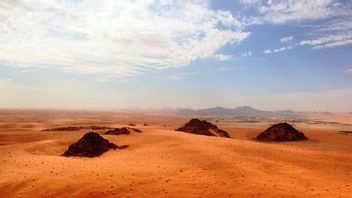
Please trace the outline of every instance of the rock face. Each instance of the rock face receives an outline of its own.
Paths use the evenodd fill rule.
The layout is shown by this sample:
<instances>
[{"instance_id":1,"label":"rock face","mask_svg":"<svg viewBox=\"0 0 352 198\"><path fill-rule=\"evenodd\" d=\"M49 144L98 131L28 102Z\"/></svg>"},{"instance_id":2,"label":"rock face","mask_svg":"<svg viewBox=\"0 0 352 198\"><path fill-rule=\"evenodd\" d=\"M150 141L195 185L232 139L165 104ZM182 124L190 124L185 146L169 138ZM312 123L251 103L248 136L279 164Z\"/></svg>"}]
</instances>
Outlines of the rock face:
<instances>
[{"instance_id":1,"label":"rock face","mask_svg":"<svg viewBox=\"0 0 352 198\"><path fill-rule=\"evenodd\" d=\"M201 135L212 136L216 136L229 138L230 137L226 131L220 129L215 125L204 120L194 119L192 119L183 126L177 129L176 130L176 131L180 131L190 133Z\"/></svg>"},{"instance_id":2,"label":"rock face","mask_svg":"<svg viewBox=\"0 0 352 198\"><path fill-rule=\"evenodd\" d=\"M261 141L272 141L276 142L293 141L307 140L307 137L301 132L297 130L289 124L287 123L278 123L280 124L275 124L270 127L256 137L255 139Z\"/></svg>"},{"instance_id":3,"label":"rock face","mask_svg":"<svg viewBox=\"0 0 352 198\"><path fill-rule=\"evenodd\" d=\"M85 157L94 157L99 156L111 149L115 149L119 148L118 146L101 137L98 133L90 132L84 135L79 141L75 143L70 145L68 149L63 155L64 156L68 157L72 156Z\"/></svg>"},{"instance_id":4,"label":"rock face","mask_svg":"<svg viewBox=\"0 0 352 198\"><path fill-rule=\"evenodd\" d=\"M141 130L134 128L126 127L122 127L124 128L117 128L110 130L106 131L105 134L108 135L115 135L130 134L130 131L132 131L140 133L142 132Z\"/></svg>"}]
</instances>

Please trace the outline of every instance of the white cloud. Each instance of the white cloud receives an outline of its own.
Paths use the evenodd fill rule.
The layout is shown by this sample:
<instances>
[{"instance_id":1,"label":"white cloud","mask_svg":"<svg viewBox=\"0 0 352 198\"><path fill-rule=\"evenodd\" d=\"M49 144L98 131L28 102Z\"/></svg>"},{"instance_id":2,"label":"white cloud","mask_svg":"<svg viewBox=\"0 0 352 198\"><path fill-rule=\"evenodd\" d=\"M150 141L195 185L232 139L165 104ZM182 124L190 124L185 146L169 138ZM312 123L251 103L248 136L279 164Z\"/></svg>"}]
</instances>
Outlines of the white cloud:
<instances>
[{"instance_id":1,"label":"white cloud","mask_svg":"<svg viewBox=\"0 0 352 198\"><path fill-rule=\"evenodd\" d=\"M284 47L283 47L271 50L272 49L266 49L263 53L267 54L274 53L283 52L284 51L293 49L293 47L291 46L286 46Z\"/></svg>"},{"instance_id":2,"label":"white cloud","mask_svg":"<svg viewBox=\"0 0 352 198\"><path fill-rule=\"evenodd\" d=\"M180 0L167 1L149 0L123 1L108 0L102 1L93 0L79 1L64 1L48 0L44 1L30 0L24 1L20 0L14 1L0 1L0 63L21 68L51 68L61 71L83 73L97 73L113 75L133 75L141 73L148 69L160 69L184 66L198 59L212 58L216 52L227 44L234 44L239 43L248 37L251 33L243 31L242 23L229 12L221 10L211 10L206 1L190 0L192 1ZM218 28L219 24L223 28Z\"/></svg>"},{"instance_id":3,"label":"white cloud","mask_svg":"<svg viewBox=\"0 0 352 198\"><path fill-rule=\"evenodd\" d=\"M168 77L168 79L173 80L181 80L187 77L194 76L198 74L194 72L189 72L191 73L185 73L175 74Z\"/></svg>"},{"instance_id":4,"label":"white cloud","mask_svg":"<svg viewBox=\"0 0 352 198\"><path fill-rule=\"evenodd\" d=\"M322 37L312 40L304 40L300 42L300 45L318 45L326 43L333 42L345 39L347 38L347 40L349 36L346 37L342 35L330 35L328 36Z\"/></svg>"},{"instance_id":5,"label":"white cloud","mask_svg":"<svg viewBox=\"0 0 352 198\"><path fill-rule=\"evenodd\" d=\"M344 14L349 13L348 9L344 9L344 7L336 0L296 0L292 1L282 0L275 1L243 1L249 5L255 6L258 12L258 15L255 20L258 22L258 17L262 23L266 22L268 23L281 24L294 21L311 20L322 19Z\"/></svg>"},{"instance_id":6,"label":"white cloud","mask_svg":"<svg viewBox=\"0 0 352 198\"><path fill-rule=\"evenodd\" d=\"M228 61L233 59L233 56L230 55L216 54L212 57L216 60L221 61Z\"/></svg>"},{"instance_id":7,"label":"white cloud","mask_svg":"<svg viewBox=\"0 0 352 198\"><path fill-rule=\"evenodd\" d=\"M260 4L261 2L261 0L241 0L241 1L244 5L251 6L255 6Z\"/></svg>"},{"instance_id":8,"label":"white cloud","mask_svg":"<svg viewBox=\"0 0 352 198\"><path fill-rule=\"evenodd\" d=\"M318 49L329 48L342 46L352 44L352 39L347 39L349 40L345 40L337 41L333 42L322 45L315 46L311 49Z\"/></svg>"},{"instance_id":9,"label":"white cloud","mask_svg":"<svg viewBox=\"0 0 352 198\"><path fill-rule=\"evenodd\" d=\"M332 20L328 22L328 23L321 26L320 31L352 31L352 17L351 15L348 17L344 17L336 20Z\"/></svg>"},{"instance_id":10,"label":"white cloud","mask_svg":"<svg viewBox=\"0 0 352 198\"><path fill-rule=\"evenodd\" d=\"M322 25L316 30L318 34L324 34L321 36L319 36L315 38L304 40L303 40L298 44L303 45L313 46L312 47L312 49L320 49L340 46L352 44L352 16L347 18L336 20L334 20L326 24Z\"/></svg>"},{"instance_id":11,"label":"white cloud","mask_svg":"<svg viewBox=\"0 0 352 198\"><path fill-rule=\"evenodd\" d=\"M291 41L295 38L292 36L289 36L285 37L280 39L280 40L282 43L286 43Z\"/></svg>"},{"instance_id":12,"label":"white cloud","mask_svg":"<svg viewBox=\"0 0 352 198\"><path fill-rule=\"evenodd\" d=\"M266 54L272 53L272 50L268 49L267 48L265 51L262 52Z\"/></svg>"},{"instance_id":13,"label":"white cloud","mask_svg":"<svg viewBox=\"0 0 352 198\"><path fill-rule=\"evenodd\" d=\"M260 13L263 17L264 21L276 24L284 23L292 21L309 20L321 19L328 18L332 16L340 15L343 10L340 4L335 0L322 0L316 1L300 0L290 1L284 0L280 0L270 4L263 4L258 8Z\"/></svg>"},{"instance_id":14,"label":"white cloud","mask_svg":"<svg viewBox=\"0 0 352 198\"><path fill-rule=\"evenodd\" d=\"M246 52L245 52L241 54L241 57L248 57L252 56L252 52L250 51Z\"/></svg>"},{"instance_id":15,"label":"white cloud","mask_svg":"<svg viewBox=\"0 0 352 198\"><path fill-rule=\"evenodd\" d=\"M309 33L315 36L315 38L305 39L298 44L303 45L310 45L314 49L320 49L348 45L352 43L351 34L352 36L352 15L351 11L352 5L351 1L331 0L277 0L273 1L261 0L241 0L244 5L252 7L257 12L252 16L247 17L245 21L247 25L260 24L266 24L264 23L274 24L305 23L316 20L320 20L319 25L304 25L310 28ZM291 43L289 42L295 38L291 36L280 39L280 41L284 43ZM268 50L265 52L269 53L272 51ZM329 21L322 21L322 19L327 20Z\"/></svg>"}]
</instances>

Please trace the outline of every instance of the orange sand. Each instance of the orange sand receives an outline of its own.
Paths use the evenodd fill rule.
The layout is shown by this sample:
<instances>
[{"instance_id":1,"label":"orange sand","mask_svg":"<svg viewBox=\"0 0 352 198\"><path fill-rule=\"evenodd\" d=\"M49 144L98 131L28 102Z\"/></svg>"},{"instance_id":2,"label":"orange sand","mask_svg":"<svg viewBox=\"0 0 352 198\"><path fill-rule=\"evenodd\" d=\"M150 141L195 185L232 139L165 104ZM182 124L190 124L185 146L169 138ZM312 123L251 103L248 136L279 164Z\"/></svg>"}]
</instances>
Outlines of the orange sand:
<instances>
[{"instance_id":1,"label":"orange sand","mask_svg":"<svg viewBox=\"0 0 352 198\"><path fill-rule=\"evenodd\" d=\"M352 197L352 136L338 134L333 130L305 130L298 125L298 129L303 130L311 140L303 142L277 143L262 143L250 140L265 128L250 128L237 125L222 127L230 132L232 139L202 136L178 132L171 130L185 123L189 118L170 115L155 115L108 112L49 112L43 111L30 112L14 111L10 116L7 112L0 114L0 197L129 197L270 197ZM131 145L127 149L109 151L98 158L68 158L60 156L70 144L76 141L87 131L71 132L42 132L41 129L58 126L79 125L124 126L129 123L134 123L144 132L121 136L103 135L106 139L118 145ZM142 126L145 121L149 126Z\"/></svg>"}]
</instances>

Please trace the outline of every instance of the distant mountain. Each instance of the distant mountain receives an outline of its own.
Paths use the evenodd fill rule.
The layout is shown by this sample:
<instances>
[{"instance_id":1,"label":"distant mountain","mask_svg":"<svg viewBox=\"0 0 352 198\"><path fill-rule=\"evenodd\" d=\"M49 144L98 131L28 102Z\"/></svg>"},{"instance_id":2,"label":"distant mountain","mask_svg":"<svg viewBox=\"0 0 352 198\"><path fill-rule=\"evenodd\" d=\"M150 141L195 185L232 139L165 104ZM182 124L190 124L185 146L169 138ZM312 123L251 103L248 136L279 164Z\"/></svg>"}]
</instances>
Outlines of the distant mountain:
<instances>
[{"instance_id":1,"label":"distant mountain","mask_svg":"<svg viewBox=\"0 0 352 198\"><path fill-rule=\"evenodd\" d=\"M202 109L197 110L189 109L182 109L178 110L178 113L184 115L222 115L239 116L252 117L256 116L265 117L275 117L286 118L290 118L294 119L303 117L301 115L290 110L276 111L266 111L255 109L249 106L239 106L241 107L232 108L228 108L218 107Z\"/></svg>"}]
</instances>

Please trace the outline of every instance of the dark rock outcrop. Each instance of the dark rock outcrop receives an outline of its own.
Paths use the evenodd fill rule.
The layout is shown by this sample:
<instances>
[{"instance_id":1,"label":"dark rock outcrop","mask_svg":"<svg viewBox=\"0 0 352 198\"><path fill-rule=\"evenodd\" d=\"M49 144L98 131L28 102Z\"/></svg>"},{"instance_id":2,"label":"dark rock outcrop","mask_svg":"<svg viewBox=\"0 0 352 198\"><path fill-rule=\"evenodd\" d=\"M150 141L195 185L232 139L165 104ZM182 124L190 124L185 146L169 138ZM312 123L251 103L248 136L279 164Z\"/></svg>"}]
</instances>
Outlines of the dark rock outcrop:
<instances>
[{"instance_id":1,"label":"dark rock outcrop","mask_svg":"<svg viewBox=\"0 0 352 198\"><path fill-rule=\"evenodd\" d=\"M94 126L73 126L61 127L49 129L45 129L41 131L76 131L88 129L95 130L100 130L113 129L110 127L100 126L96 126L92 125Z\"/></svg>"},{"instance_id":2,"label":"dark rock outcrop","mask_svg":"<svg viewBox=\"0 0 352 198\"><path fill-rule=\"evenodd\" d=\"M307 137L301 132L295 129L294 127L287 123L278 123L280 124L275 124L270 127L256 137L255 140L262 141L285 142L283 141L294 141L307 140Z\"/></svg>"},{"instance_id":3,"label":"dark rock outcrop","mask_svg":"<svg viewBox=\"0 0 352 198\"><path fill-rule=\"evenodd\" d=\"M109 130L104 133L107 135L119 135L126 134L130 134L129 130L125 127L121 128L117 128Z\"/></svg>"},{"instance_id":4,"label":"dark rock outcrop","mask_svg":"<svg viewBox=\"0 0 352 198\"><path fill-rule=\"evenodd\" d=\"M112 129L112 127L98 126L93 126L95 125L91 126L90 125L90 129L95 130L101 130Z\"/></svg>"},{"instance_id":5,"label":"dark rock outcrop","mask_svg":"<svg viewBox=\"0 0 352 198\"><path fill-rule=\"evenodd\" d=\"M192 119L183 126L177 129L176 130L176 131L180 131L190 133L201 135L212 136L216 136L229 138L230 137L226 131L220 129L215 125L204 120L194 119Z\"/></svg>"},{"instance_id":6,"label":"dark rock outcrop","mask_svg":"<svg viewBox=\"0 0 352 198\"><path fill-rule=\"evenodd\" d=\"M69 126L67 127L61 127L50 129L45 129L41 131L78 131L82 128L80 127Z\"/></svg>"},{"instance_id":7,"label":"dark rock outcrop","mask_svg":"<svg viewBox=\"0 0 352 198\"><path fill-rule=\"evenodd\" d=\"M132 131L136 132L141 133L142 131L138 129L129 127L125 127L121 128L117 128L109 130L104 133L107 135L115 135L130 134L130 131Z\"/></svg>"},{"instance_id":8,"label":"dark rock outcrop","mask_svg":"<svg viewBox=\"0 0 352 198\"><path fill-rule=\"evenodd\" d=\"M99 156L111 149L116 149L121 148L116 145L101 137L98 133L90 132L88 133L87 133L75 143L70 145L67 151L61 155L68 157L72 156L83 157L94 157Z\"/></svg>"},{"instance_id":9,"label":"dark rock outcrop","mask_svg":"<svg viewBox=\"0 0 352 198\"><path fill-rule=\"evenodd\" d=\"M128 129L138 133L139 133L143 132L139 129L135 128L127 127Z\"/></svg>"},{"instance_id":10,"label":"dark rock outcrop","mask_svg":"<svg viewBox=\"0 0 352 198\"><path fill-rule=\"evenodd\" d=\"M352 131L338 131L337 133L339 134L346 135L352 135Z\"/></svg>"}]
</instances>

